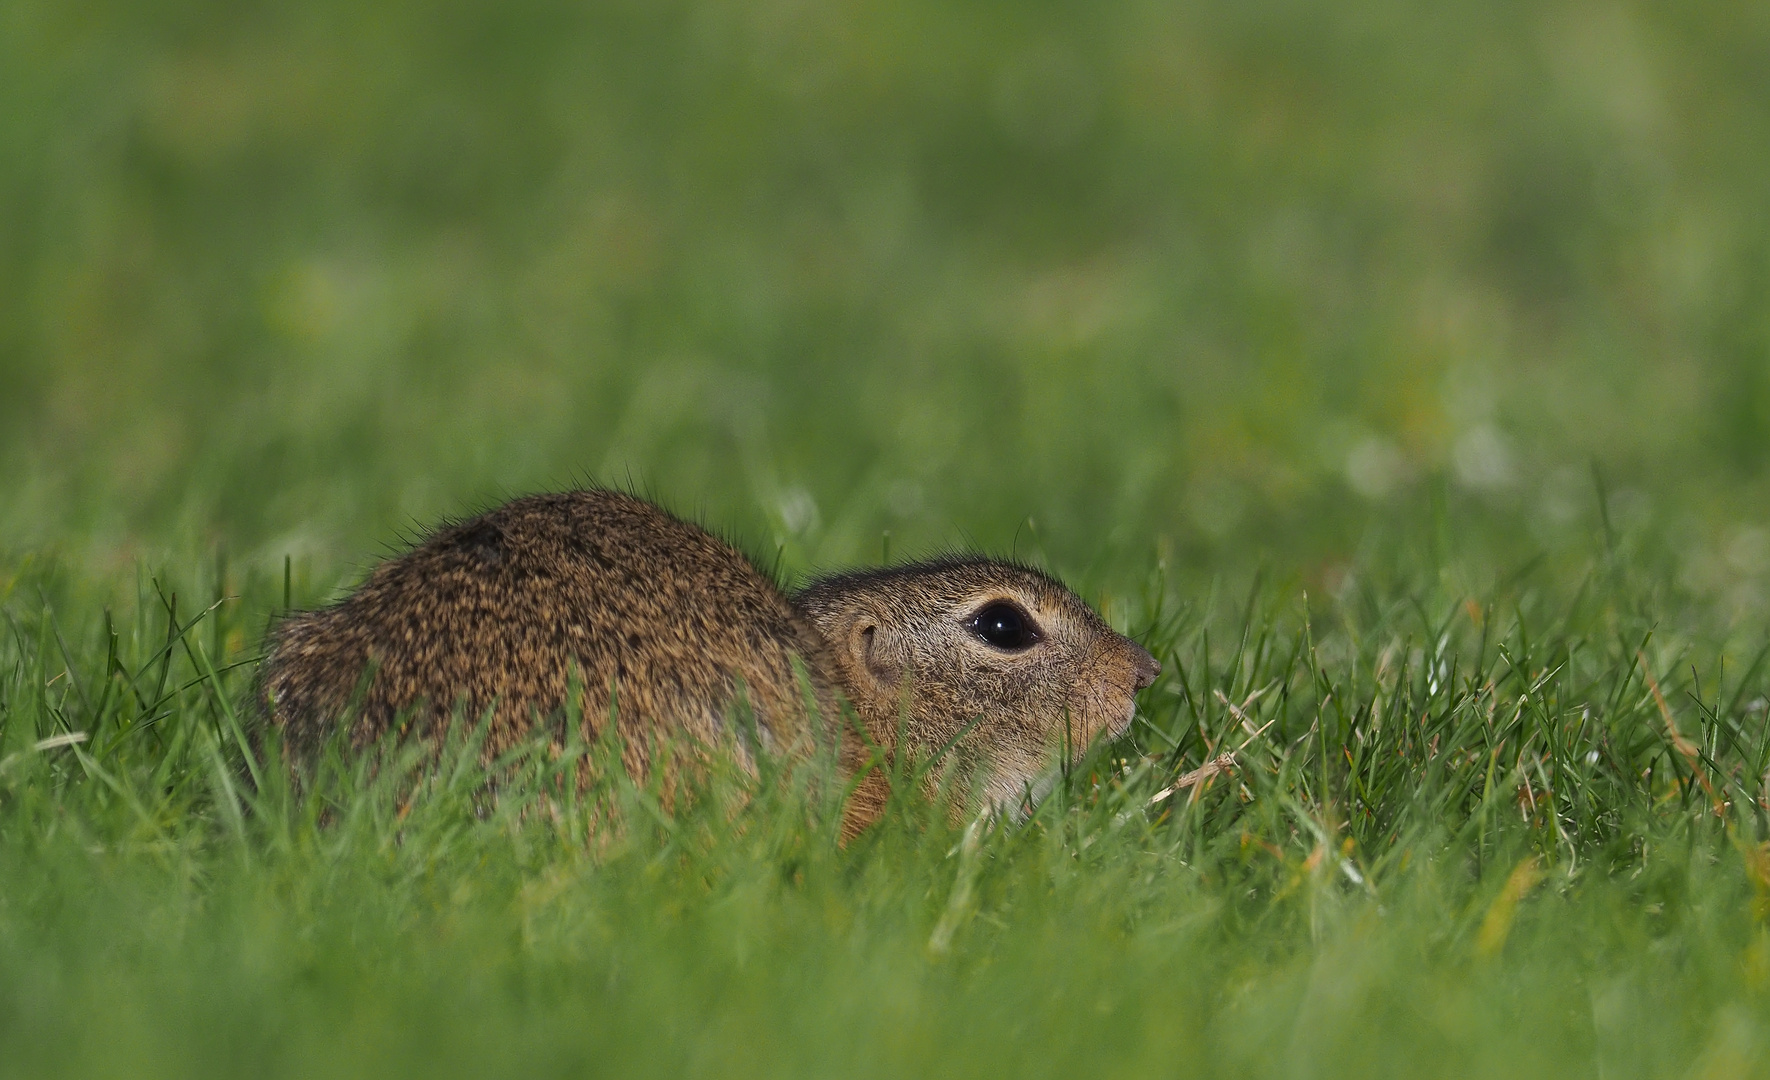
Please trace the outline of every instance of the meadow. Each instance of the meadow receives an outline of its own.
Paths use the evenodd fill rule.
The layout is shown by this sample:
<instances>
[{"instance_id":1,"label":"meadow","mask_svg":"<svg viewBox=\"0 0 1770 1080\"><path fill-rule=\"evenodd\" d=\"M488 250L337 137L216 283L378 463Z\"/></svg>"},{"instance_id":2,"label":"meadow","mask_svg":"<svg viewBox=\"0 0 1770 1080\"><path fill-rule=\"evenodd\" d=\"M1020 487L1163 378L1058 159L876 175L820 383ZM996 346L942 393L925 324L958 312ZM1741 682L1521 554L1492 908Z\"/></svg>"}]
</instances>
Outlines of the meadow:
<instances>
[{"instance_id":1,"label":"meadow","mask_svg":"<svg viewBox=\"0 0 1770 1080\"><path fill-rule=\"evenodd\" d=\"M1752 3L1329 4L790 2L20 3L0 11L0 1076L694 1075L1750 1076L1770 1067L1770 167L1770 15ZM595 745L515 754L490 799L468 721L433 769L393 747L332 755L299 791L259 738L247 693L263 631L283 611L327 602L431 523L524 492L589 482L629 484L729 534L785 580L959 547L1017 556L1058 573L1165 664L1125 739L1092 749L1026 823L956 826L940 804L909 797L847 847L816 761L761 785L730 769L679 805L614 774L586 794L561 780Z\"/></svg>"}]
</instances>

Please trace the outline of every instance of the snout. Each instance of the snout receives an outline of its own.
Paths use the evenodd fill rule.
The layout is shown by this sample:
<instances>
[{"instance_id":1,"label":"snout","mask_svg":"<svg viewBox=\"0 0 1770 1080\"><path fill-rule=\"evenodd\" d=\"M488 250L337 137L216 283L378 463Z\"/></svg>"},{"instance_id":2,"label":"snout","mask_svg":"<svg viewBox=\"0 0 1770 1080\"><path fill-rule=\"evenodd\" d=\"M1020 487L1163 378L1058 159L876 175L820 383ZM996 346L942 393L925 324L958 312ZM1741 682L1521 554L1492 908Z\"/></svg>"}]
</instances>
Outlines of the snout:
<instances>
[{"instance_id":1,"label":"snout","mask_svg":"<svg viewBox=\"0 0 1770 1080\"><path fill-rule=\"evenodd\" d=\"M1134 690L1140 691L1152 685L1160 674L1161 666L1154 656L1136 642L1124 639L1133 656Z\"/></svg>"}]
</instances>

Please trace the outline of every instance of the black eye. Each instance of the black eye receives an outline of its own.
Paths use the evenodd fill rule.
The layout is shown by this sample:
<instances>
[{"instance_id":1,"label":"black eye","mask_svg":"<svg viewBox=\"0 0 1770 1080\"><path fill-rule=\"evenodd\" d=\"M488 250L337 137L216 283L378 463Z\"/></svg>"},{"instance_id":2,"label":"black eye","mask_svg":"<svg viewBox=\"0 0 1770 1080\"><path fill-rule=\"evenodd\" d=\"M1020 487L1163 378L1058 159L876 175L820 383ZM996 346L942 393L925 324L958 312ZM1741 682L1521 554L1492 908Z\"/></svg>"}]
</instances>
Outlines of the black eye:
<instances>
[{"instance_id":1,"label":"black eye","mask_svg":"<svg viewBox=\"0 0 1770 1080\"><path fill-rule=\"evenodd\" d=\"M1029 648L1039 640L1039 635L1029 616L1014 604L1003 602L995 602L985 607L972 618L969 629L989 645L1009 651L1019 651Z\"/></svg>"}]
</instances>

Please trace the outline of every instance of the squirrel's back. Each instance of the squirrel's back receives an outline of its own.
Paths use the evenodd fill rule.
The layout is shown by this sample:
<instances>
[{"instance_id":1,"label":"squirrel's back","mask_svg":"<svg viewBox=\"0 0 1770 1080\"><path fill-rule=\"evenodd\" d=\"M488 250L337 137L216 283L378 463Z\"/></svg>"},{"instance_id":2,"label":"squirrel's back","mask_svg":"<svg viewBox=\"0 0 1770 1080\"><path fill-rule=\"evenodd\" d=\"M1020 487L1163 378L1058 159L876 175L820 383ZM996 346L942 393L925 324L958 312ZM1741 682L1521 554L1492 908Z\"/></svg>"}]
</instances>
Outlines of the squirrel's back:
<instances>
[{"instance_id":1,"label":"squirrel's back","mask_svg":"<svg viewBox=\"0 0 1770 1080\"><path fill-rule=\"evenodd\" d=\"M582 683L585 735L595 737L613 708L631 764L643 764L652 735L676 730L709 742L730 738L731 704L741 689L765 742L788 743L810 737L806 690L834 717L824 641L773 582L730 544L644 500L613 490L587 490L520 498L480 516L441 528L407 554L381 564L354 593L331 608L289 616L273 632L261 682L264 704L298 754L317 745L348 715L352 743L369 743L398 722L428 722L459 706L470 720L494 709L488 753L509 746L561 712L573 672Z\"/></svg>"}]
</instances>

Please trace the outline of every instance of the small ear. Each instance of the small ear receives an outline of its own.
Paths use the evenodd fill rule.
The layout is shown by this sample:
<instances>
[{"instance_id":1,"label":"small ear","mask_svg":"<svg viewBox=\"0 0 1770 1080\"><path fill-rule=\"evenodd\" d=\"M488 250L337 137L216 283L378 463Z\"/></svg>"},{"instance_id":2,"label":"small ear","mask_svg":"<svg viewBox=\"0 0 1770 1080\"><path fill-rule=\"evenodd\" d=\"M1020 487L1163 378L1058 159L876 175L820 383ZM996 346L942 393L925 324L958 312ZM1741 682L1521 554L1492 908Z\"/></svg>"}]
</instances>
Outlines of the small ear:
<instances>
[{"instance_id":1,"label":"small ear","mask_svg":"<svg viewBox=\"0 0 1770 1080\"><path fill-rule=\"evenodd\" d=\"M862 619L855 623L848 637L850 667L856 680L864 684L853 689L877 700L896 699L903 674L901 662L891 647L887 631L881 630L877 623L869 619Z\"/></svg>"}]
</instances>

